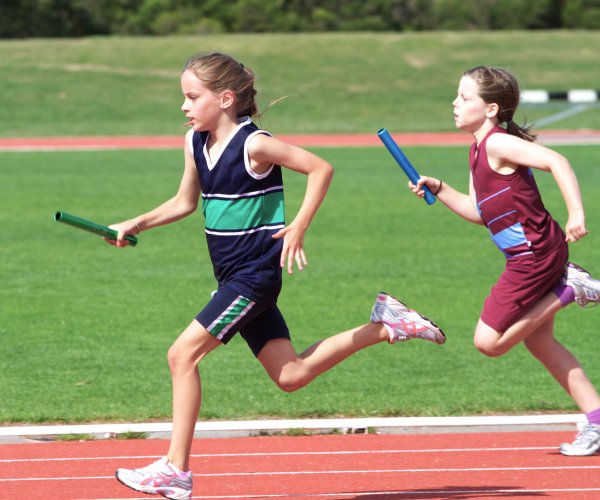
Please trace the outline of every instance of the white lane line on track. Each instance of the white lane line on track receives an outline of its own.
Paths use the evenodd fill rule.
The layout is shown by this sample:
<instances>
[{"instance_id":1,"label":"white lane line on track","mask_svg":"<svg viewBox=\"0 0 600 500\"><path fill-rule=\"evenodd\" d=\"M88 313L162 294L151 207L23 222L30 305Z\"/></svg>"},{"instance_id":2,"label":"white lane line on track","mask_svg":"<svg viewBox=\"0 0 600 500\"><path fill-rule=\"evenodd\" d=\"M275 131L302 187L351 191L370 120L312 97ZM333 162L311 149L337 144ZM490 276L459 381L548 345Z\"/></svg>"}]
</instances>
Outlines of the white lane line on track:
<instances>
[{"instance_id":1,"label":"white lane line on track","mask_svg":"<svg viewBox=\"0 0 600 500\"><path fill-rule=\"evenodd\" d=\"M325 455L329 456L336 455L414 454L423 453L464 453L530 451L556 450L556 447L508 447L506 448L454 448L406 450L370 450L322 451L274 452L238 453L220 453L192 454L190 458L228 458L251 457L305 456L309 455L316 456ZM91 457L65 457L43 458L5 459L0 459L0 463L58 462L65 461L95 461L112 460L157 459L162 457L159 455L148 455L130 456L123 455L119 456Z\"/></svg>"},{"instance_id":2,"label":"white lane line on track","mask_svg":"<svg viewBox=\"0 0 600 500\"><path fill-rule=\"evenodd\" d=\"M600 465L596 466L553 466L531 467L498 467L468 468L437 468L415 469L365 469L355 470L291 471L238 472L212 473L204 473L194 474L195 478L230 477L287 476L332 475L375 474L386 474L447 473L480 472L486 473L493 472L538 471L557 471L590 470L600 470ZM89 480L97 480L114 479L114 476L75 476L67 477L15 478L0 478L1 483L2 482L64 481Z\"/></svg>"}]
</instances>

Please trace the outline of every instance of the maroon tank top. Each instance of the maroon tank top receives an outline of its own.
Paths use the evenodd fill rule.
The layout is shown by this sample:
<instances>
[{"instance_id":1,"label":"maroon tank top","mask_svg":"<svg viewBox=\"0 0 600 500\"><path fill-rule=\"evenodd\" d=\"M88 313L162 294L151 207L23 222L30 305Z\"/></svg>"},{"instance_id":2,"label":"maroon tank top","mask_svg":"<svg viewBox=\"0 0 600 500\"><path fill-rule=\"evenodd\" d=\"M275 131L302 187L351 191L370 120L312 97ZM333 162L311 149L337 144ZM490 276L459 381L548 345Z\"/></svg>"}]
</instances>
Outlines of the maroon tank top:
<instances>
[{"instance_id":1,"label":"maroon tank top","mask_svg":"<svg viewBox=\"0 0 600 500\"><path fill-rule=\"evenodd\" d=\"M487 139L494 133L507 133L505 129L497 126L493 128L479 144L474 143L470 150L470 165L477 204L477 209L494 242L508 259L528 255L544 255L562 243L565 237L560 225L554 220L544 206L532 170L523 164L512 173L507 175L495 172L489 165L486 149Z\"/></svg>"}]
</instances>

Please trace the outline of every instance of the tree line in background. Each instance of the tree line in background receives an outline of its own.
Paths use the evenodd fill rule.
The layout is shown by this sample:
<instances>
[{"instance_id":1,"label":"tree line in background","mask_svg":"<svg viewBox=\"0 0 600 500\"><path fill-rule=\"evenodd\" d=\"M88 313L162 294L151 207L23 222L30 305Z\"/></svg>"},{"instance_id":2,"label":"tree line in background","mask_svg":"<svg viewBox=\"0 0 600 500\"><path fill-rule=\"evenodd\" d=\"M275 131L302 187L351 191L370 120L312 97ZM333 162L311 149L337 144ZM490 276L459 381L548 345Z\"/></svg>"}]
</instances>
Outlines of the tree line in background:
<instances>
[{"instance_id":1,"label":"tree line in background","mask_svg":"<svg viewBox=\"0 0 600 500\"><path fill-rule=\"evenodd\" d=\"M528 29L600 29L600 0L0 0L0 38L52 37L79 37L91 35L154 35L253 32L370 31L479 30Z\"/></svg>"}]
</instances>

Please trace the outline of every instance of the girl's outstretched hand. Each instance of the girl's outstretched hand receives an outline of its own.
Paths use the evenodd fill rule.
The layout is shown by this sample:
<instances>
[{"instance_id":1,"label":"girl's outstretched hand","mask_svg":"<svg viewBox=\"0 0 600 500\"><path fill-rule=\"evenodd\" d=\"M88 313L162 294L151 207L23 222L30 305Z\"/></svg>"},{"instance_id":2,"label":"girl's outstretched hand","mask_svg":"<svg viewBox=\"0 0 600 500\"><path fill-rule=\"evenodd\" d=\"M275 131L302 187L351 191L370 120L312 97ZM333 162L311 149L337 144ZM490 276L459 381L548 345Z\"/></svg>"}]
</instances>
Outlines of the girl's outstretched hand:
<instances>
[{"instance_id":1,"label":"girl's outstretched hand","mask_svg":"<svg viewBox=\"0 0 600 500\"><path fill-rule=\"evenodd\" d=\"M567 242L575 242L585 236L588 232L585 226L585 221L584 217L583 210L578 210L573 213L569 214L567 223L565 227L566 239Z\"/></svg>"},{"instance_id":2,"label":"girl's outstretched hand","mask_svg":"<svg viewBox=\"0 0 600 500\"><path fill-rule=\"evenodd\" d=\"M307 260L303 248L304 230L296 227L291 224L274 234L271 238L278 239L283 238L283 246L281 254L280 263L281 268L285 268L287 264L287 272L292 275L294 260L301 272L307 264Z\"/></svg>"},{"instance_id":3,"label":"girl's outstretched hand","mask_svg":"<svg viewBox=\"0 0 600 500\"><path fill-rule=\"evenodd\" d=\"M108 226L109 228L117 231L118 235L116 240L109 239L105 237L104 240L108 243L119 248L128 246L129 242L125 239L125 235L130 235L134 236L139 234L139 229L137 225L132 221L128 220L126 221Z\"/></svg>"}]
</instances>

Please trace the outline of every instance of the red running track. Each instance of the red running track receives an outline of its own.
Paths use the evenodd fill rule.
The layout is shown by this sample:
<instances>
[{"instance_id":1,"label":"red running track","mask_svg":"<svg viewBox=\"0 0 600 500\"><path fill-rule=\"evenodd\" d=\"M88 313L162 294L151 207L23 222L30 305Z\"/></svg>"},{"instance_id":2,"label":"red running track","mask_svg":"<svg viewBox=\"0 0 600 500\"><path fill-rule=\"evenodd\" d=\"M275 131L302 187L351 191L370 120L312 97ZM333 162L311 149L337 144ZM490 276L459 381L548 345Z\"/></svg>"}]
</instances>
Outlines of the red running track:
<instances>
[{"instance_id":1,"label":"red running track","mask_svg":"<svg viewBox=\"0 0 600 500\"><path fill-rule=\"evenodd\" d=\"M60 137L0 138L0 151L61 151L84 150L139 149L165 149L182 148L184 143L184 134L180 136L109 136L75 137ZM341 147L364 146L382 146L378 136L374 134L317 134L277 135L277 137L291 144L303 147ZM453 145L462 144L466 145L473 141L471 136L463 133L403 133L394 135L395 140L404 145L437 144Z\"/></svg>"},{"instance_id":2,"label":"red running track","mask_svg":"<svg viewBox=\"0 0 600 500\"><path fill-rule=\"evenodd\" d=\"M361 500L452 499L457 500L495 498L526 499L600 499L600 455L589 457L563 457L557 450L559 443L573 439L573 432L516 432L372 435L337 435L302 437L265 437L198 439L194 441L191 464L195 480L194 499L280 499L311 500L318 499ZM0 444L0 499L21 499L72 500L145 499L152 498L124 487L113 478L116 467L140 467L163 455L169 444L163 440L107 441Z\"/></svg>"},{"instance_id":3,"label":"red running track","mask_svg":"<svg viewBox=\"0 0 600 500\"><path fill-rule=\"evenodd\" d=\"M30 137L0 138L0 151L55 151L141 149L170 149L183 147L184 135L176 136L132 136ZM355 134L317 134L277 135L277 137L291 144L303 147L323 147L382 146L377 134L353 133ZM428 145L470 145L473 140L471 135L460 132L443 132L437 133L421 132L419 133L392 133L393 138L401 146ZM600 130L559 131L541 131L539 138L541 143L560 144L600 144Z\"/></svg>"}]
</instances>

